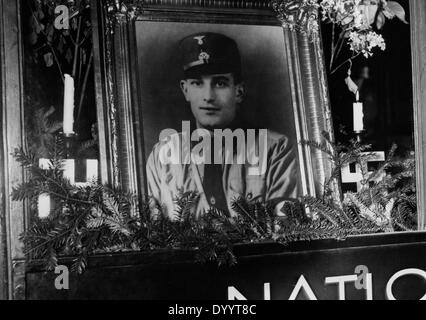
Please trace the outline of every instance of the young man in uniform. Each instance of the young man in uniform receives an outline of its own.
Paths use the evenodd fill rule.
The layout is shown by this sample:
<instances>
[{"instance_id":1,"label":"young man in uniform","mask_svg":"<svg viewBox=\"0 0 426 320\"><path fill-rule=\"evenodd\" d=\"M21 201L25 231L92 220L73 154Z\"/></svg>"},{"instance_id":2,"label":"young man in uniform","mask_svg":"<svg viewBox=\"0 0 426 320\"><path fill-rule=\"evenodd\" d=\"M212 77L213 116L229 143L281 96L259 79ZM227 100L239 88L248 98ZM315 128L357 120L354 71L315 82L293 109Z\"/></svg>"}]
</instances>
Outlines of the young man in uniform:
<instances>
[{"instance_id":1,"label":"young man in uniform","mask_svg":"<svg viewBox=\"0 0 426 320\"><path fill-rule=\"evenodd\" d=\"M185 155L179 154L179 160L172 163L164 161L166 155L181 149L186 135L182 132L169 135L155 145L147 161L147 178L148 192L152 200L163 208L163 212L172 218L176 210L175 200L181 192L194 191L200 196L196 211L197 215L205 213L213 206L227 212L232 216L236 214L232 209L232 202L239 197L243 197L250 201L272 201L278 213L284 201L297 198L297 180L296 157L287 137L281 134L264 129L265 135L256 134L254 139L244 139L244 147L239 145L231 151L231 162L224 159L229 156L229 150L219 152L220 144L209 150L202 151L212 161L193 161L193 149ZM242 104L244 96L244 88L241 72L241 60L236 41L222 34L205 32L187 36L179 42L179 49L181 54L184 76L180 83L180 87L196 121L198 131L205 132L204 136L214 137L218 128L229 134L233 130L241 130L238 115L244 111ZM260 171L248 158L255 155L259 155ZM244 152L246 162L237 161L237 157L242 153L235 150ZM215 162L213 158L222 160ZM207 146L214 146L213 142Z\"/></svg>"}]
</instances>

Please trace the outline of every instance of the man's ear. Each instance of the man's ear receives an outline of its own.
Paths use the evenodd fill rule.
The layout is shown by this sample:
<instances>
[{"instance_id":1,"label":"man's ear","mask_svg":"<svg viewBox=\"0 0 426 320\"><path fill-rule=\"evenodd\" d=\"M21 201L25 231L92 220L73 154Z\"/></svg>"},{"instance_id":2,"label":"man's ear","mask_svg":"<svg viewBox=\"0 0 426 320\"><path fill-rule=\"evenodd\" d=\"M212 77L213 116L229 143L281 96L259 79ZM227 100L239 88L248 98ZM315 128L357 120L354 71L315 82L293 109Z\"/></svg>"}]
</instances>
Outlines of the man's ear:
<instances>
[{"instance_id":1,"label":"man's ear","mask_svg":"<svg viewBox=\"0 0 426 320\"><path fill-rule=\"evenodd\" d=\"M235 88L236 94L236 102L238 103L242 103L244 97L245 91L244 83L241 82L241 83L236 84Z\"/></svg>"},{"instance_id":2,"label":"man's ear","mask_svg":"<svg viewBox=\"0 0 426 320\"><path fill-rule=\"evenodd\" d=\"M187 80L181 80L180 83L180 87L184 96L187 102L188 101L189 103L187 95L188 91L188 87Z\"/></svg>"}]
</instances>

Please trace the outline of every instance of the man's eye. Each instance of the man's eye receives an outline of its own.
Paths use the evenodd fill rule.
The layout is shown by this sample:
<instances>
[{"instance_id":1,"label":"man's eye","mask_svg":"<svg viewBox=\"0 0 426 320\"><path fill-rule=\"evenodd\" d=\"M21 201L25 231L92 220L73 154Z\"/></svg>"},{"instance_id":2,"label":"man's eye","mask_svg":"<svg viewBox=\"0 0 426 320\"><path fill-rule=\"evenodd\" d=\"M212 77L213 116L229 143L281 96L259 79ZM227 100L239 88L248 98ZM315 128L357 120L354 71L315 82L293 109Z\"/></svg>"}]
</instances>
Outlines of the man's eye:
<instances>
[{"instance_id":1,"label":"man's eye","mask_svg":"<svg viewBox=\"0 0 426 320\"><path fill-rule=\"evenodd\" d=\"M222 88L220 87L226 87L228 85L226 81L219 81L217 82L216 83L216 87Z\"/></svg>"},{"instance_id":2,"label":"man's eye","mask_svg":"<svg viewBox=\"0 0 426 320\"><path fill-rule=\"evenodd\" d=\"M196 86L201 86L202 84L202 82L197 80L193 80L192 82L191 80L191 85Z\"/></svg>"}]
</instances>

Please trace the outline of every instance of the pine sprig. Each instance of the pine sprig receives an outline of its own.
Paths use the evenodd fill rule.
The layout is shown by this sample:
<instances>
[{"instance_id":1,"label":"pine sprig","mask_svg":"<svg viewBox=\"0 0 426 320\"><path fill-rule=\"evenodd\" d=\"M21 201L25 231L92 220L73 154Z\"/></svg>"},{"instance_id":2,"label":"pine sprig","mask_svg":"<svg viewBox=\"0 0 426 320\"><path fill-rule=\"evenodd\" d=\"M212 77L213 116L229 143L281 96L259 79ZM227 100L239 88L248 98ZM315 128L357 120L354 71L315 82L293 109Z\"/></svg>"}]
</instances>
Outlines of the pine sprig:
<instances>
[{"instance_id":1,"label":"pine sprig","mask_svg":"<svg viewBox=\"0 0 426 320\"><path fill-rule=\"evenodd\" d=\"M323 217L334 225L348 225L355 230L364 230L364 225L358 225L363 218L369 220L375 225L372 230L383 231L394 231L396 223L398 230L415 230L416 226L412 222L417 218L415 191L415 162L412 156L402 159L396 159L397 146L393 145L382 165L372 173L367 171L367 163L372 154L367 151L372 147L352 140L348 145L337 144L331 141L328 135L323 134L325 142L320 143L304 142L304 143L329 155L332 166L331 176L325 182L323 195L321 199L305 197L303 201L312 211ZM340 178L342 168L351 163L357 163L361 169L362 179L361 183L362 189L356 193L349 193L338 204L330 196L333 182ZM394 220L395 215L404 219ZM371 229L364 232L369 233ZM397 214L403 212L404 214Z\"/></svg>"},{"instance_id":2,"label":"pine sprig","mask_svg":"<svg viewBox=\"0 0 426 320\"><path fill-rule=\"evenodd\" d=\"M384 179L371 183L371 176L366 174L364 188L359 192L349 194L339 202L330 196L331 185L338 177L341 167L353 161L365 161L365 152L369 148L356 142L349 146L336 145L329 140L322 143L309 143L310 147L315 147L327 153L334 167L331 175L326 181L324 194L317 198L306 196L297 201L284 201L277 213L276 202L252 202L241 197L232 201L233 216L214 207L200 216L195 212L200 198L196 192L181 192L174 200L177 208L173 217L164 214L163 206L150 199L139 204L135 195L94 181L83 187L72 185L63 175L62 142L57 139L51 149L49 169L41 169L35 156L20 149L15 150L14 156L28 172L30 179L14 188L12 196L15 201L30 200L32 209L36 208L38 194L49 194L56 203L47 219L34 218L34 223L21 237L28 257L42 260L48 269L55 268L61 255L73 256L72 271L81 273L88 267L90 255L100 252L112 252L134 250L178 249L195 250L197 261L204 263L214 261L219 265L231 265L237 262L233 249L235 243L250 243L262 241L274 241L285 244L295 241L308 241L320 239L331 239L342 240L351 235L386 232L397 230L412 230L416 227L415 162L411 159L394 159L390 156L379 169Z\"/></svg>"}]
</instances>

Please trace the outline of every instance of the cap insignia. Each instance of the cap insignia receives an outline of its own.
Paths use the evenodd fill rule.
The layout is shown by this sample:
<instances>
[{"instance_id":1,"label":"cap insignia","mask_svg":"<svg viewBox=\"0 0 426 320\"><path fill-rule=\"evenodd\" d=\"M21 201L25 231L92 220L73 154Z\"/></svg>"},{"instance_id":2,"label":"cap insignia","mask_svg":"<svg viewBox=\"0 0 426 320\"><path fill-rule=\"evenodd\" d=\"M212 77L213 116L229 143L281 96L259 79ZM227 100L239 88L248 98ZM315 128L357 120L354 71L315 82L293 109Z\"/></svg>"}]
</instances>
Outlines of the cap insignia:
<instances>
[{"instance_id":1,"label":"cap insignia","mask_svg":"<svg viewBox=\"0 0 426 320\"><path fill-rule=\"evenodd\" d=\"M196 40L197 40L198 45L203 45L204 41L203 43L203 39L206 37L204 36L197 36L193 38Z\"/></svg>"},{"instance_id":2,"label":"cap insignia","mask_svg":"<svg viewBox=\"0 0 426 320\"><path fill-rule=\"evenodd\" d=\"M205 62L206 63L208 63L208 61L210 57L210 55L206 52L203 51L199 54L198 59Z\"/></svg>"}]
</instances>

